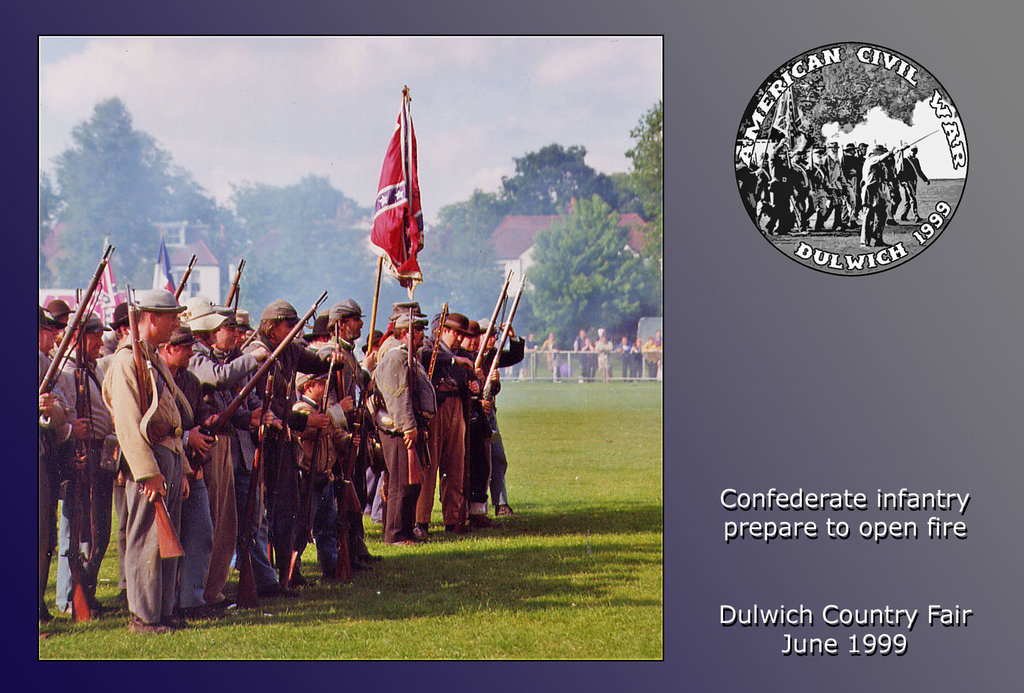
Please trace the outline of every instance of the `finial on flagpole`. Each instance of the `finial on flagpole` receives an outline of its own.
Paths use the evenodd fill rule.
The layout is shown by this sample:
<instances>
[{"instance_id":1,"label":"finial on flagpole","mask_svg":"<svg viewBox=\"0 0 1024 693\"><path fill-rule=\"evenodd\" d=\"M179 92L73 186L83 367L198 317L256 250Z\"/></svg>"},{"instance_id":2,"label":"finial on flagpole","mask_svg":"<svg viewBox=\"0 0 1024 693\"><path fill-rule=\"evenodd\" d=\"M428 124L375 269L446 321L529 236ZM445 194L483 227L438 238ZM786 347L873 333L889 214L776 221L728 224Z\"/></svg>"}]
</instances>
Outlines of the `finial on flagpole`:
<instances>
[{"instance_id":1,"label":"finial on flagpole","mask_svg":"<svg viewBox=\"0 0 1024 693\"><path fill-rule=\"evenodd\" d=\"M407 85L404 85L402 91L403 98L407 99L407 100L411 101L410 91Z\"/></svg>"}]
</instances>

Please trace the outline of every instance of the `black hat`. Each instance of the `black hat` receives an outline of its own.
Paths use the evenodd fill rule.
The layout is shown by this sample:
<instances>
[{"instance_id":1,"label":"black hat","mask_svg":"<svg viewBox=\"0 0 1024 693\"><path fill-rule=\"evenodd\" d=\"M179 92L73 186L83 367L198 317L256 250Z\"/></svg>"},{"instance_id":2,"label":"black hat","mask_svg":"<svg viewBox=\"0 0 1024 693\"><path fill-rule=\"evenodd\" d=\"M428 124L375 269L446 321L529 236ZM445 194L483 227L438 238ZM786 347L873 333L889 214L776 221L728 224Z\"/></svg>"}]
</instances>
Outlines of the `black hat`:
<instances>
[{"instance_id":1,"label":"black hat","mask_svg":"<svg viewBox=\"0 0 1024 693\"><path fill-rule=\"evenodd\" d=\"M84 323L81 329L84 334L95 333L101 333L110 329L104 326L101 319L94 313L91 313L85 318Z\"/></svg>"},{"instance_id":2,"label":"black hat","mask_svg":"<svg viewBox=\"0 0 1024 693\"><path fill-rule=\"evenodd\" d=\"M66 326L57 321L49 311L41 305L39 308L38 326L42 328L52 329L54 330L61 329Z\"/></svg>"},{"instance_id":3,"label":"black hat","mask_svg":"<svg viewBox=\"0 0 1024 693\"><path fill-rule=\"evenodd\" d=\"M375 346L379 346L383 337L383 332L379 330L374 330L372 335L373 339L373 343ZM366 354L368 341L363 343L362 350Z\"/></svg>"},{"instance_id":4,"label":"black hat","mask_svg":"<svg viewBox=\"0 0 1024 693\"><path fill-rule=\"evenodd\" d=\"M469 333L470 321L467 316L459 313L449 313L446 317L444 324L444 327L455 330L460 333L467 334Z\"/></svg>"},{"instance_id":5,"label":"black hat","mask_svg":"<svg viewBox=\"0 0 1024 693\"><path fill-rule=\"evenodd\" d=\"M51 315L60 325L60 327L66 327L68 323L68 317L72 311L66 302L60 299L54 299L47 304L46 309Z\"/></svg>"},{"instance_id":6,"label":"black hat","mask_svg":"<svg viewBox=\"0 0 1024 693\"><path fill-rule=\"evenodd\" d=\"M113 319L110 325L111 330L115 330L121 327L125 327L129 326L128 309L127 303L121 301L115 308L113 314Z\"/></svg>"},{"instance_id":7,"label":"black hat","mask_svg":"<svg viewBox=\"0 0 1024 693\"><path fill-rule=\"evenodd\" d=\"M179 326L175 328L169 340L169 345L187 345L192 344L196 341L192 331L188 326Z\"/></svg>"},{"instance_id":8,"label":"black hat","mask_svg":"<svg viewBox=\"0 0 1024 693\"><path fill-rule=\"evenodd\" d=\"M309 340L319 337L326 337L330 336L330 332L328 328L328 315L319 315L314 321L312 329L310 333L304 335L304 339Z\"/></svg>"}]
</instances>

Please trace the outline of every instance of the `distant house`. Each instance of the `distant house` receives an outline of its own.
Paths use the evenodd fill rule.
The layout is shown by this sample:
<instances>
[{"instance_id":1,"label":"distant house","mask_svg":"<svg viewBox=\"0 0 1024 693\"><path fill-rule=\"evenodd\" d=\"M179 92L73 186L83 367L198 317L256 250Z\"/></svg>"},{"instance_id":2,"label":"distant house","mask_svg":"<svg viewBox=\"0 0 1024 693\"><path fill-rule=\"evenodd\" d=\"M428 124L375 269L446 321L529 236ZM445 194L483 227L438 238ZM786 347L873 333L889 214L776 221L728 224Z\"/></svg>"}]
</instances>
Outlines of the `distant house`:
<instances>
[{"instance_id":1,"label":"distant house","mask_svg":"<svg viewBox=\"0 0 1024 693\"><path fill-rule=\"evenodd\" d=\"M536 233L549 228L560 215L507 215L490 236L503 274L512 269L516 277L523 278L529 267L533 264L532 253ZM620 213L620 226L630 228L626 246L638 254L643 246L645 221L636 213Z\"/></svg>"},{"instance_id":2,"label":"distant house","mask_svg":"<svg viewBox=\"0 0 1024 693\"><path fill-rule=\"evenodd\" d=\"M209 231L205 224L191 224L186 221L176 221L155 224L163 235L168 252L172 275L175 282L180 282L193 254L197 256L197 260L181 298L182 302L191 296L202 295L217 304L221 300L221 269L219 261L205 243L204 238ZM153 288L163 288L165 284L161 268L154 263Z\"/></svg>"}]
</instances>

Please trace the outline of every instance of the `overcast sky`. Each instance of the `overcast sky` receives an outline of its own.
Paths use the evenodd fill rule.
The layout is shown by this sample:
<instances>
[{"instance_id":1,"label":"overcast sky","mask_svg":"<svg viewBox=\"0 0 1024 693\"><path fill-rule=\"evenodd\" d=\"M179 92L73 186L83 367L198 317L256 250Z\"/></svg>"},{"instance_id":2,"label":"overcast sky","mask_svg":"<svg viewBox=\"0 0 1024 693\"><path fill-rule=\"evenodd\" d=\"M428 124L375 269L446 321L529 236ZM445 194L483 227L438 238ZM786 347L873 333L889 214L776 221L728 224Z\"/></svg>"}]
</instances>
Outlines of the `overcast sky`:
<instances>
[{"instance_id":1,"label":"overcast sky","mask_svg":"<svg viewBox=\"0 0 1024 693\"><path fill-rule=\"evenodd\" d=\"M497 193L503 176L514 173L513 159L552 143L585 146L588 166L605 173L629 171L630 130L662 96L662 42L660 37L93 37L40 37L39 106L40 168L53 173L53 159L71 144L71 128L90 117L96 103L109 97L120 97L133 117L134 127L149 134L220 203L228 201L231 183L293 184L309 174L329 177L331 184L363 206L372 207L384 152L398 114L403 84L410 87L424 212L428 223L436 222L440 207L466 199L474 189Z\"/></svg>"}]
</instances>

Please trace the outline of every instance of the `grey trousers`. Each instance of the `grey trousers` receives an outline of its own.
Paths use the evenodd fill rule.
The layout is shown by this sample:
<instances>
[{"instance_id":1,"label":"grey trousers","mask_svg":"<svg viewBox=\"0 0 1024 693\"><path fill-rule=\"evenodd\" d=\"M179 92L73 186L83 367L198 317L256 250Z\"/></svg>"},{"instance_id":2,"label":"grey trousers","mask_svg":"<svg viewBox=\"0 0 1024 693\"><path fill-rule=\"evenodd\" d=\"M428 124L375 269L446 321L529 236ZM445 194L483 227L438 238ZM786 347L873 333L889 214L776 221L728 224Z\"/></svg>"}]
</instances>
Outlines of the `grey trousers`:
<instances>
[{"instance_id":1,"label":"grey trousers","mask_svg":"<svg viewBox=\"0 0 1024 693\"><path fill-rule=\"evenodd\" d=\"M178 559L164 559L160 557L154 505L140 492L141 485L129 479L125 487L127 514L125 553L125 576L129 611L146 624L157 624L171 616L174 607L176 574ZM180 529L183 462L177 453L157 444L153 448L160 471L166 479L167 492L164 498L172 525L177 533Z\"/></svg>"}]
</instances>

